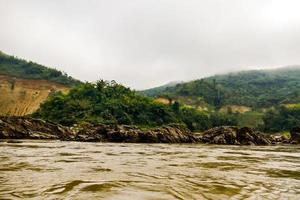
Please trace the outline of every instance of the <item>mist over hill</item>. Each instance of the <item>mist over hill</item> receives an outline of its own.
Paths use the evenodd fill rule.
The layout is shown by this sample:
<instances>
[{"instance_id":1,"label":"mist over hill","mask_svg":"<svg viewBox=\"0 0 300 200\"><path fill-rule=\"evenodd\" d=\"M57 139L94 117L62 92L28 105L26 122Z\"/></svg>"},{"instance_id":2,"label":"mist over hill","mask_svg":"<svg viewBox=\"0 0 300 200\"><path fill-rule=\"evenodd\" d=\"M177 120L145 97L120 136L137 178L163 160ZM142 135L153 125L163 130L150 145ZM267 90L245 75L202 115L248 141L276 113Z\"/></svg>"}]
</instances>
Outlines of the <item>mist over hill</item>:
<instances>
[{"instance_id":1,"label":"mist over hill","mask_svg":"<svg viewBox=\"0 0 300 200\"><path fill-rule=\"evenodd\" d=\"M257 70L243 71L234 73L230 73L222 75L217 75L188 82L178 84L171 86L163 86L142 91L143 94L154 97L166 97L185 102L191 101L193 105L203 105L212 106L217 109L227 105L231 105L246 106L254 108L266 108L281 104L288 104L300 102L300 66L289 66L276 69L268 70Z\"/></svg>"}]
</instances>

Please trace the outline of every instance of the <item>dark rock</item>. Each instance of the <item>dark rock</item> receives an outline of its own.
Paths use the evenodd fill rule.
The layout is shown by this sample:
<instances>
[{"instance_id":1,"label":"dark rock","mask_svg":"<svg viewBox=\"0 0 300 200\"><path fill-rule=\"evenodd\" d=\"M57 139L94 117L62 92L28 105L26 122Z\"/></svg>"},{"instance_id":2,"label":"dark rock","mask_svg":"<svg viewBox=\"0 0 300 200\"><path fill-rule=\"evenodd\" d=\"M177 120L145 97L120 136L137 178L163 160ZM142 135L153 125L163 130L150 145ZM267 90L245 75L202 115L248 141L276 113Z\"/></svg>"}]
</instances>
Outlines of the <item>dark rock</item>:
<instances>
[{"instance_id":1,"label":"dark rock","mask_svg":"<svg viewBox=\"0 0 300 200\"><path fill-rule=\"evenodd\" d=\"M270 139L272 142L272 144L290 144L290 138L289 138L285 135L284 135L281 133L278 133L270 135Z\"/></svg>"},{"instance_id":2,"label":"dark rock","mask_svg":"<svg viewBox=\"0 0 300 200\"><path fill-rule=\"evenodd\" d=\"M71 140L74 138L74 134L67 128L53 123L41 120L23 117L0 117L0 139L52 139L67 140Z\"/></svg>"},{"instance_id":3,"label":"dark rock","mask_svg":"<svg viewBox=\"0 0 300 200\"><path fill-rule=\"evenodd\" d=\"M0 117L0 141L10 139L42 139L63 140L92 142L120 142L143 143L203 143L212 144L235 145L265 145L285 143L300 144L300 127L293 128L291 131L291 138L290 140L281 134L269 135L264 134L247 127L242 128L232 127L225 127L227 126L213 128L208 130L203 133L192 133L184 127L176 125L163 126L159 128L144 130L140 129L135 126L123 125L106 125L102 124L96 125L87 124L84 126L77 126L73 128L69 128L46 121L23 117ZM11 140L11 142L15 142L18 140Z\"/></svg>"},{"instance_id":4,"label":"dark rock","mask_svg":"<svg viewBox=\"0 0 300 200\"><path fill-rule=\"evenodd\" d=\"M196 142L196 140L192 133L189 130L177 127L171 126L164 126L160 128L143 131L134 126L122 125L96 125L98 126L93 126L87 129L82 129L84 130L79 131L74 140L81 141L91 141L114 142L121 142L142 143L187 143Z\"/></svg>"},{"instance_id":5,"label":"dark rock","mask_svg":"<svg viewBox=\"0 0 300 200\"><path fill-rule=\"evenodd\" d=\"M256 131L253 129L246 127L240 129L238 129L237 138L237 140L241 143L239 144L245 145L249 145L253 144L258 145L268 145L272 144L272 142L268 136Z\"/></svg>"},{"instance_id":6,"label":"dark rock","mask_svg":"<svg viewBox=\"0 0 300 200\"><path fill-rule=\"evenodd\" d=\"M16 140L8 140L7 143L22 143L22 141Z\"/></svg>"},{"instance_id":7,"label":"dark rock","mask_svg":"<svg viewBox=\"0 0 300 200\"><path fill-rule=\"evenodd\" d=\"M290 132L291 136L290 141L291 144L300 144L300 127L294 127Z\"/></svg>"},{"instance_id":8,"label":"dark rock","mask_svg":"<svg viewBox=\"0 0 300 200\"><path fill-rule=\"evenodd\" d=\"M254 130L250 128L246 127L240 129L236 127L215 127L217 128L213 128L206 131L202 134L198 135L198 140L204 143L213 144L235 145L268 145L272 144L272 142L267 135L265 135Z\"/></svg>"}]
</instances>

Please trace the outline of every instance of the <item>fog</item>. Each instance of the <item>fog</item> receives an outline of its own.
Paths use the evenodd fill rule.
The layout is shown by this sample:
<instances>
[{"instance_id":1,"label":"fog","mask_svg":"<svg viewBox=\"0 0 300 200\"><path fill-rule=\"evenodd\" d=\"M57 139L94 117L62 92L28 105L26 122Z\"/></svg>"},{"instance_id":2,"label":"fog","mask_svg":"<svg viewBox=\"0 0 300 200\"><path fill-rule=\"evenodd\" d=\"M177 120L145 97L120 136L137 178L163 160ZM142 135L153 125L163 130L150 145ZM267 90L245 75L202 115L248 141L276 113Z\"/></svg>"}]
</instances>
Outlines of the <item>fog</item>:
<instances>
[{"instance_id":1,"label":"fog","mask_svg":"<svg viewBox=\"0 0 300 200\"><path fill-rule=\"evenodd\" d=\"M145 0L88 0L0 0L0 51L59 69L81 80L92 81L99 79L115 80L135 89L143 89L157 86L173 81L181 80L186 81L225 72L251 69L270 68L288 65L300 64L300 0Z\"/></svg>"}]
</instances>

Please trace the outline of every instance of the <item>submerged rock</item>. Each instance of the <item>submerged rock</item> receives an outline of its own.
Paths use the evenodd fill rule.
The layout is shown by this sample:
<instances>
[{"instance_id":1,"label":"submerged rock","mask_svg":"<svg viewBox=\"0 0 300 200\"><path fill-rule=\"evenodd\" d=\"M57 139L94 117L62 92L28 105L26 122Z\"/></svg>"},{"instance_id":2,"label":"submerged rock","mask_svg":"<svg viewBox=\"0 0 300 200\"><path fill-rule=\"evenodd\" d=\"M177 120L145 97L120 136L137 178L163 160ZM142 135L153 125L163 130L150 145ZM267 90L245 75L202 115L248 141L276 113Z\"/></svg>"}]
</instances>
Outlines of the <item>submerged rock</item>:
<instances>
[{"instance_id":1,"label":"submerged rock","mask_svg":"<svg viewBox=\"0 0 300 200\"><path fill-rule=\"evenodd\" d=\"M52 139L67 140L71 140L74 138L74 134L67 128L60 125L45 121L36 119L21 117L0 117L0 139Z\"/></svg>"},{"instance_id":2,"label":"submerged rock","mask_svg":"<svg viewBox=\"0 0 300 200\"><path fill-rule=\"evenodd\" d=\"M7 143L22 143L22 141L14 140L8 140Z\"/></svg>"},{"instance_id":3,"label":"submerged rock","mask_svg":"<svg viewBox=\"0 0 300 200\"><path fill-rule=\"evenodd\" d=\"M199 135L198 136L198 140L204 143L213 144L235 145L268 145L272 144L270 137L266 135L256 131L253 129L247 127L241 128L240 129L236 127L228 127L222 126L224 127L217 127L210 129Z\"/></svg>"}]
</instances>

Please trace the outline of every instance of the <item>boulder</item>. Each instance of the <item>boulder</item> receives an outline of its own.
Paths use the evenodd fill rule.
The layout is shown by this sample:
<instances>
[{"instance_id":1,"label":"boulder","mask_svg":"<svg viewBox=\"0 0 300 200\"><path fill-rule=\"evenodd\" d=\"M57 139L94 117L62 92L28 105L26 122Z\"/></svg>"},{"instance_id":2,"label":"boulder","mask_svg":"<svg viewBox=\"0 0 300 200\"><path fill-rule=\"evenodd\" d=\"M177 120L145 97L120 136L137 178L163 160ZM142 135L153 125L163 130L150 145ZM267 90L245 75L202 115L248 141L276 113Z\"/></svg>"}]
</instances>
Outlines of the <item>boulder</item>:
<instances>
[{"instance_id":1,"label":"boulder","mask_svg":"<svg viewBox=\"0 0 300 200\"><path fill-rule=\"evenodd\" d=\"M192 133L188 130L180 127L172 126L164 126L160 128L153 129L147 130L142 130L134 126L122 125L102 125L102 124L80 130L76 135L75 140L80 141L84 141L88 142L92 141L113 142L120 142L143 143L187 143L196 142L196 140Z\"/></svg>"},{"instance_id":2,"label":"boulder","mask_svg":"<svg viewBox=\"0 0 300 200\"><path fill-rule=\"evenodd\" d=\"M290 142L292 144L300 144L300 127L295 127L291 129L290 134L291 135Z\"/></svg>"},{"instance_id":3,"label":"boulder","mask_svg":"<svg viewBox=\"0 0 300 200\"><path fill-rule=\"evenodd\" d=\"M50 139L67 140L71 140L74 138L74 134L67 128L60 125L48 122L42 120L23 117L0 117L0 139Z\"/></svg>"},{"instance_id":4,"label":"boulder","mask_svg":"<svg viewBox=\"0 0 300 200\"><path fill-rule=\"evenodd\" d=\"M284 135L281 133L274 133L276 134L271 134L270 136L270 140L271 140L273 144L290 144L290 138L288 136Z\"/></svg>"},{"instance_id":5,"label":"boulder","mask_svg":"<svg viewBox=\"0 0 300 200\"><path fill-rule=\"evenodd\" d=\"M266 135L256 131L253 129L248 127L244 127L240 129L238 129L237 137L237 141L238 140L240 144L245 145L255 144L256 145L268 145L272 144L272 142L269 137L269 136Z\"/></svg>"},{"instance_id":6,"label":"boulder","mask_svg":"<svg viewBox=\"0 0 300 200\"><path fill-rule=\"evenodd\" d=\"M215 144L234 145L268 145L272 144L272 142L267 135L265 135L250 128L246 127L242 128L232 127L221 126L223 127L216 127L208 130L201 134L199 134L197 139L201 142L211 144Z\"/></svg>"}]
</instances>

